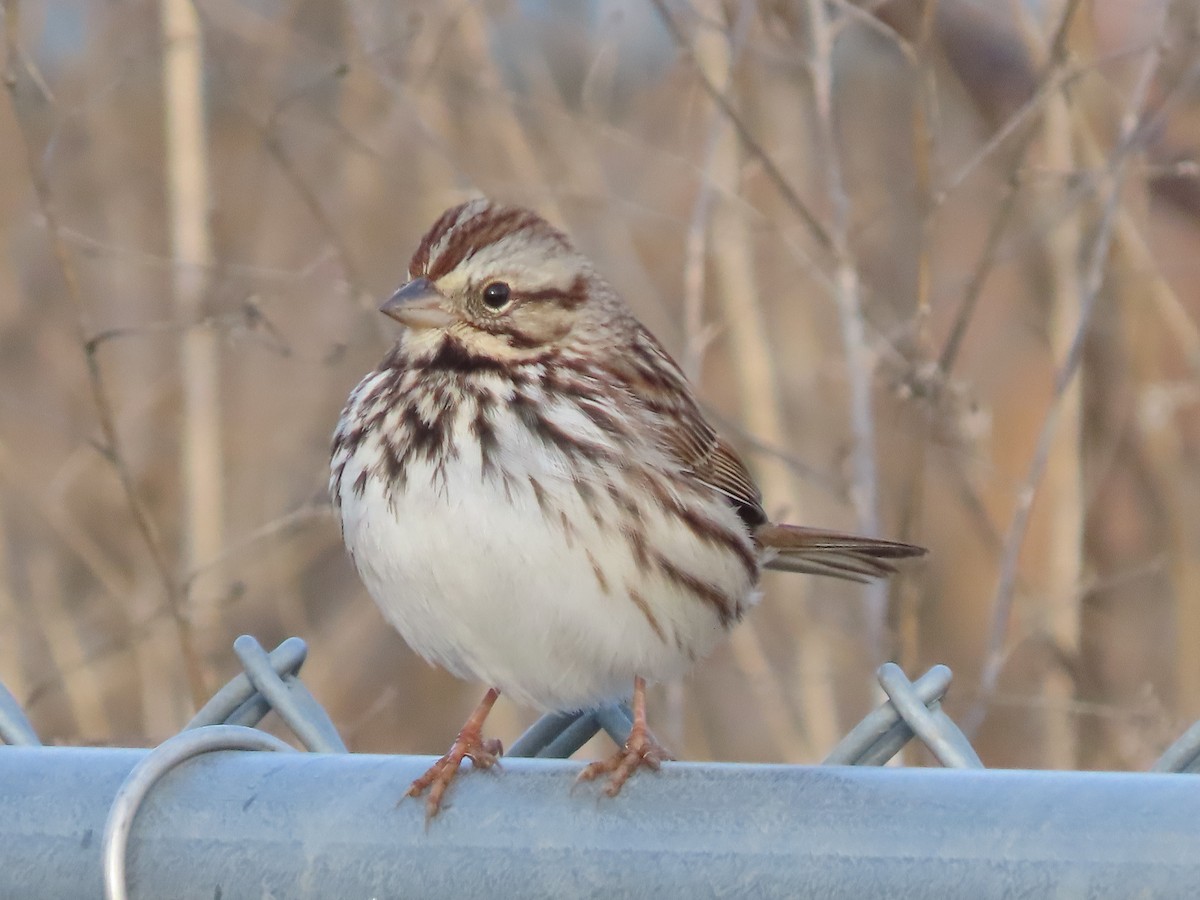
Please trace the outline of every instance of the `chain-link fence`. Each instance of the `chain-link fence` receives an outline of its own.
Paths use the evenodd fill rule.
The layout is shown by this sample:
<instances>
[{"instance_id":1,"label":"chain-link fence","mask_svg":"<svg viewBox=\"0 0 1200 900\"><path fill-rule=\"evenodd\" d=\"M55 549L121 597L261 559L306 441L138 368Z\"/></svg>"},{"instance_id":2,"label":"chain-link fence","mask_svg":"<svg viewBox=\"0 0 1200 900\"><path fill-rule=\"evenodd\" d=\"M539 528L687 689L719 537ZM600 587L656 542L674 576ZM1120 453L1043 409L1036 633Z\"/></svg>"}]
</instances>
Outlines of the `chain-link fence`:
<instances>
[{"instance_id":1,"label":"chain-link fence","mask_svg":"<svg viewBox=\"0 0 1200 900\"><path fill-rule=\"evenodd\" d=\"M1200 779L1126 773L987 771L965 736L940 707L952 673L937 665L912 683L891 663L877 673L887 700L844 736L820 767L677 763L637 779L616 799L601 798L585 787L571 788L574 763L528 761L566 758L602 729L622 743L632 723L624 706L542 718L512 745L499 778L490 773L460 780L443 814L426 824L421 803L395 804L427 758L350 755L329 718L298 676L308 648L293 637L269 653L245 635L233 645L245 671L219 690L182 731L151 750L43 747L16 700L0 690L0 800L0 896L9 897L245 897L532 896L971 896L1190 896L1199 877ZM1200 722L1163 754L1154 773L1194 773L1200 765ZM948 769L880 768L914 737ZM255 727L272 710L289 727L308 755ZM273 750L274 754L213 752Z\"/></svg>"}]
</instances>

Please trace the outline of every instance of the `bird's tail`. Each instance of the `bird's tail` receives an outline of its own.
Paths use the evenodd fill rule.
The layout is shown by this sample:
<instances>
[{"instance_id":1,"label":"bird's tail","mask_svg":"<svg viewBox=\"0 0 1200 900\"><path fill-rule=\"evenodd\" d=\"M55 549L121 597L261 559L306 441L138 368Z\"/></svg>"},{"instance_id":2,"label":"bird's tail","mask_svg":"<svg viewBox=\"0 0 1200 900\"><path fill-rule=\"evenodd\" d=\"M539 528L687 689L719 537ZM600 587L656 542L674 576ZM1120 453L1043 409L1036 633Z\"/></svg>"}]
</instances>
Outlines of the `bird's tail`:
<instances>
[{"instance_id":1,"label":"bird's tail","mask_svg":"<svg viewBox=\"0 0 1200 900\"><path fill-rule=\"evenodd\" d=\"M762 560L764 566L770 569L828 576L861 582L895 573L895 560L921 556L927 552L925 548L910 544L820 529L772 523L757 526L755 538L763 553Z\"/></svg>"}]
</instances>

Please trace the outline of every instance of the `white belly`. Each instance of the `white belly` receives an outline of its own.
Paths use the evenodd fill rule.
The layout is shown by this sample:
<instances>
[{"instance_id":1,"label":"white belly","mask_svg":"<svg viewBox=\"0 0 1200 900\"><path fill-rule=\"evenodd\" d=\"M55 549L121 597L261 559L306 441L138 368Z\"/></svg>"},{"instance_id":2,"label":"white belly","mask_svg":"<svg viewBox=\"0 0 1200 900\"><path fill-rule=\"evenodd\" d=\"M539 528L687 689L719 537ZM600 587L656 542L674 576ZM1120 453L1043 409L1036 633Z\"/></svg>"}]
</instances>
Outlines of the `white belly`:
<instances>
[{"instance_id":1,"label":"white belly","mask_svg":"<svg viewBox=\"0 0 1200 900\"><path fill-rule=\"evenodd\" d=\"M387 493L380 477L358 479L378 437L370 436L346 464L333 488L339 496L344 537L363 582L386 617L417 652L461 677L471 677L497 688L518 702L546 711L585 708L629 693L635 674L653 681L673 678L710 650L727 630L716 608L669 578L648 570L621 529L625 521L603 484L593 482L585 500L567 475L564 463L517 441L502 442L501 464L512 477L483 476L477 445L458 439L458 456L438 471L426 461L410 463L405 488ZM754 579L736 555L715 549L650 503L642 501L638 525L665 559L744 606L755 600ZM735 513L717 500L712 508L736 525ZM607 475L597 470L592 477L602 482ZM557 513L561 506L569 526Z\"/></svg>"}]
</instances>

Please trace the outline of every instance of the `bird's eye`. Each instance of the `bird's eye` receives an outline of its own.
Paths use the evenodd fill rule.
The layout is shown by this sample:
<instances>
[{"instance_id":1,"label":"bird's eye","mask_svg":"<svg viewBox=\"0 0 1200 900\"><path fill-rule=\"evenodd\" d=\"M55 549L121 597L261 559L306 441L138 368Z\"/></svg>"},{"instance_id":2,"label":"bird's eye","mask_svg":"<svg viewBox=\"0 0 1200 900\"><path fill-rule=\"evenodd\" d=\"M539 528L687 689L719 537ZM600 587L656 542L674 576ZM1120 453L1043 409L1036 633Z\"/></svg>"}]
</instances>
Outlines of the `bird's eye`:
<instances>
[{"instance_id":1,"label":"bird's eye","mask_svg":"<svg viewBox=\"0 0 1200 900\"><path fill-rule=\"evenodd\" d=\"M508 284L503 282L492 282L486 286L483 292L483 301L486 306L493 310L498 310L504 307L510 301L510 289Z\"/></svg>"}]
</instances>

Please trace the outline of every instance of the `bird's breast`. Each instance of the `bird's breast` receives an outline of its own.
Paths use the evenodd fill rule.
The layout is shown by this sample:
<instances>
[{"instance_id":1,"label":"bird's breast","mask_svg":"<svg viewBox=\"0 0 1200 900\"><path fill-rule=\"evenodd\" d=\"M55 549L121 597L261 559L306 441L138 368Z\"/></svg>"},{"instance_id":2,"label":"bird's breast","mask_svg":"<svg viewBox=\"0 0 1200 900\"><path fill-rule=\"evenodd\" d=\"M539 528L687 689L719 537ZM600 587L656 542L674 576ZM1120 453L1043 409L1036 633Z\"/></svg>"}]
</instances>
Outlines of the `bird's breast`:
<instances>
[{"instance_id":1,"label":"bird's breast","mask_svg":"<svg viewBox=\"0 0 1200 900\"><path fill-rule=\"evenodd\" d=\"M623 694L637 673L655 681L675 676L707 652L756 597L757 563L749 537L735 512L717 496L705 496L673 472L640 462L637 446L621 446L620 435L597 424L596 412L560 400L477 386L437 405L427 395L381 414L349 405L335 440L331 485L347 545L367 588L387 618L419 654L461 676L475 678L539 709L581 708ZM354 433L363 420L375 422L365 433Z\"/></svg>"}]
</instances>

